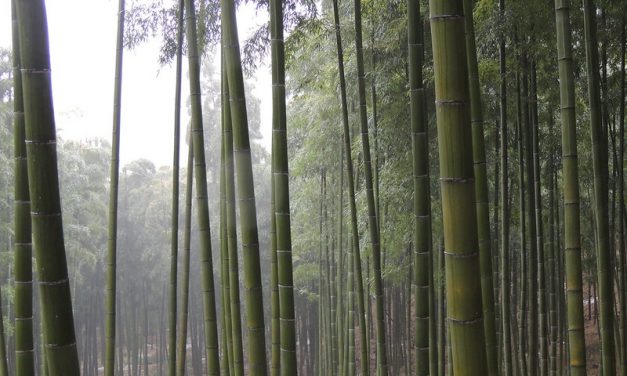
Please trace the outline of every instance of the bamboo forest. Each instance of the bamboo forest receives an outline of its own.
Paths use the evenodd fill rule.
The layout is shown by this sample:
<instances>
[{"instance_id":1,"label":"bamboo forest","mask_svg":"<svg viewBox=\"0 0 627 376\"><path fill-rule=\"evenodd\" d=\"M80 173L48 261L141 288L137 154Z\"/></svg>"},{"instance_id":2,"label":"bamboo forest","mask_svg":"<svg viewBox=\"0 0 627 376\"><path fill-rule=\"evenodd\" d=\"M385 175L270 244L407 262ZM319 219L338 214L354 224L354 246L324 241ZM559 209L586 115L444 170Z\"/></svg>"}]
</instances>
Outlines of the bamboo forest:
<instances>
[{"instance_id":1,"label":"bamboo forest","mask_svg":"<svg viewBox=\"0 0 627 376\"><path fill-rule=\"evenodd\" d=\"M0 376L151 376L306 376L472 376L627 375L627 208L625 202L625 64L627 41L627 0L13 0L0 1L0 370Z\"/></svg>"}]
</instances>

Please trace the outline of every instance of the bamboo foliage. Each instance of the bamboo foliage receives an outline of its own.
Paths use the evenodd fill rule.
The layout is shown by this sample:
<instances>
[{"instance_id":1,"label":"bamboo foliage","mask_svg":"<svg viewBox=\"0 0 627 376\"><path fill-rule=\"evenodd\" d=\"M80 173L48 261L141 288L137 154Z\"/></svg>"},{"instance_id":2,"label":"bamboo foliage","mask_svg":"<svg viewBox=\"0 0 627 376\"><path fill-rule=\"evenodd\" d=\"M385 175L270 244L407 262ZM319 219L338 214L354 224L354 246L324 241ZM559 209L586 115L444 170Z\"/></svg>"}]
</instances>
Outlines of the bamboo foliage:
<instances>
[{"instance_id":1,"label":"bamboo foliage","mask_svg":"<svg viewBox=\"0 0 627 376\"><path fill-rule=\"evenodd\" d=\"M54 120L46 10L43 0L28 0L16 2L22 72L22 82L24 109L26 154L27 156L29 191L31 199L31 215L34 247L37 264L45 345L46 362L50 376L65 375L79 375L80 371L75 337L72 304L65 251L58 179L56 144L56 132Z\"/></svg>"},{"instance_id":2,"label":"bamboo foliage","mask_svg":"<svg viewBox=\"0 0 627 376\"><path fill-rule=\"evenodd\" d=\"M466 49L464 43L464 15L462 2L450 0L430 0L430 9L435 81L436 107L440 168L445 251L447 310L451 344L453 371L455 375L487 375L487 365L482 317L480 270L474 183L469 100L468 73L466 65Z\"/></svg>"},{"instance_id":3,"label":"bamboo foliage","mask_svg":"<svg viewBox=\"0 0 627 376\"><path fill-rule=\"evenodd\" d=\"M22 87L20 49L17 14L16 9L16 0L12 0L13 65L14 93L14 185L14 225L15 303L15 370L17 376L27 376L34 375L34 361L32 291L32 253L30 207L30 199L28 187L28 178L25 137L24 110Z\"/></svg>"}]
</instances>

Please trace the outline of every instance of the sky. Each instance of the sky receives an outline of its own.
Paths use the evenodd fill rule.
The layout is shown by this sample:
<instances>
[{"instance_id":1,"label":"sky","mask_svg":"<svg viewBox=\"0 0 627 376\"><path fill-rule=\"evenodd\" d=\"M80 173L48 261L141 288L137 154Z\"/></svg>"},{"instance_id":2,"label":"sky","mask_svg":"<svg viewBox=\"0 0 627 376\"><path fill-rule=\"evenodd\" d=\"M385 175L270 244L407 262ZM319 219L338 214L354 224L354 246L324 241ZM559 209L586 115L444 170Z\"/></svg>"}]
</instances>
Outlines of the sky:
<instances>
[{"instance_id":1,"label":"sky","mask_svg":"<svg viewBox=\"0 0 627 376\"><path fill-rule=\"evenodd\" d=\"M112 129L113 85L118 4L117 0L46 0L47 8L55 117L58 135L61 139L78 141L96 137L104 138L110 141ZM120 157L122 165L139 158L147 158L158 166L172 165L172 148L175 75L174 63L163 67L158 62L160 40L154 39L132 50L124 50ZM256 88L253 94L261 99L261 129L263 137L262 144L269 149L271 140L271 77L268 65L264 63L255 74ZM257 14L253 7L248 6L237 11L240 39L246 38L267 16L262 13ZM0 0L0 47L11 48L11 27L10 0ZM187 78L187 60L183 59L183 105L190 92ZM184 106L182 112L182 125L188 124L189 116ZM181 161L186 160L187 150L184 141L181 147ZM127 9L133 2L127 1Z\"/></svg>"}]
</instances>

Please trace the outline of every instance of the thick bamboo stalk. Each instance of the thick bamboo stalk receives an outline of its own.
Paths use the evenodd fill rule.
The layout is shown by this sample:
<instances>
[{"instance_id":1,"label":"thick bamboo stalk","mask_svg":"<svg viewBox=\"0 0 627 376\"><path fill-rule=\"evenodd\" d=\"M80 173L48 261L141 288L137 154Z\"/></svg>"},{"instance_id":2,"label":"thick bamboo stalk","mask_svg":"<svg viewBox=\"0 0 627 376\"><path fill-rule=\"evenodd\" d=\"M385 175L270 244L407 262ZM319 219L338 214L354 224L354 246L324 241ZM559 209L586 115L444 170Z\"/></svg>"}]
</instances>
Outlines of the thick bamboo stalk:
<instances>
[{"instance_id":1,"label":"thick bamboo stalk","mask_svg":"<svg viewBox=\"0 0 627 376\"><path fill-rule=\"evenodd\" d=\"M225 73L222 78L226 81L222 86L225 103L223 125L224 123L224 132L223 132L225 151L225 173L227 234L229 258L229 278L230 294L231 324L233 347L232 355L233 371L233 375L240 376L244 375L244 366L241 321L240 302L239 273L238 250L236 222L235 187L233 148L233 137L230 106L226 104L230 98L228 84L228 78Z\"/></svg>"},{"instance_id":2,"label":"thick bamboo stalk","mask_svg":"<svg viewBox=\"0 0 627 376\"><path fill-rule=\"evenodd\" d=\"M270 371L272 376L279 376L281 371L280 363L281 361L280 322L280 318L278 274L277 246L276 231L275 198L274 163L271 167L271 237L271 266L270 285L271 293L270 297L271 303L271 350Z\"/></svg>"},{"instance_id":3,"label":"thick bamboo stalk","mask_svg":"<svg viewBox=\"0 0 627 376\"><path fill-rule=\"evenodd\" d=\"M242 70L235 11L235 4L233 0L221 0L224 47L230 102L230 106L233 136L233 148L235 155L236 176L240 218L240 226L242 239L244 267L244 283L246 291L246 302L248 337L248 370L251 375L266 375L267 371L264 329L264 318L258 234L252 164L243 76Z\"/></svg>"},{"instance_id":4,"label":"thick bamboo stalk","mask_svg":"<svg viewBox=\"0 0 627 376\"><path fill-rule=\"evenodd\" d=\"M33 323L32 264L32 247L30 209L30 199L28 187L28 170L26 155L24 114L19 34L16 7L17 0L13 0L11 4L12 8L13 68L14 115L13 119L14 153L14 259L15 281L14 300L15 360L15 375L20 376L31 376L35 374L34 365Z\"/></svg>"},{"instance_id":5,"label":"thick bamboo stalk","mask_svg":"<svg viewBox=\"0 0 627 376\"><path fill-rule=\"evenodd\" d=\"M63 233L58 177L56 145L56 134L53 106L46 10L43 0L23 0L16 3L22 70L22 86L23 90L26 152L27 156L29 191L31 199L31 217L40 293L42 304L42 317L44 324L46 351L46 362L51 376L63 375L68 376L80 374L74 327L74 323Z\"/></svg>"},{"instance_id":6,"label":"thick bamboo stalk","mask_svg":"<svg viewBox=\"0 0 627 376\"><path fill-rule=\"evenodd\" d=\"M474 167L476 203L480 264L483 313L483 324L485 333L488 374L494 376L498 374L498 359L494 305L494 295L489 210L488 185L483 119L475 37L473 14L473 0L463 0L465 19L465 37L469 80L472 138L472 144Z\"/></svg>"},{"instance_id":7,"label":"thick bamboo stalk","mask_svg":"<svg viewBox=\"0 0 627 376\"><path fill-rule=\"evenodd\" d=\"M413 177L414 186L413 209L414 219L413 250L413 265L415 301L415 334L414 343L416 375L430 375L430 355L435 349L429 346L430 333L429 329L430 317L429 291L431 283L429 270L431 266L431 232L429 166L427 125L425 121L424 90L422 75L424 49L422 23L420 12L420 2L416 0L407 0L408 22L408 53L411 127L412 131Z\"/></svg>"},{"instance_id":8,"label":"thick bamboo stalk","mask_svg":"<svg viewBox=\"0 0 627 376\"><path fill-rule=\"evenodd\" d=\"M117 221L119 166L121 108L123 52L124 20L124 0L119 0L118 27L116 45L115 82L113 112L112 148L111 153L108 230L107 257L107 273L105 301L105 356L104 371L106 376L113 376L114 372L115 356L116 317L115 313L116 297L117 230Z\"/></svg>"},{"instance_id":9,"label":"thick bamboo stalk","mask_svg":"<svg viewBox=\"0 0 627 376\"><path fill-rule=\"evenodd\" d=\"M555 5L558 64L559 68L562 148L563 187L564 213L564 249L566 276L566 293L567 303L566 308L568 331L568 339L570 372L572 376L586 375L585 341L583 307L583 299L580 224L580 215L576 128L575 95L570 17L570 0L556 0Z\"/></svg>"},{"instance_id":10,"label":"thick bamboo stalk","mask_svg":"<svg viewBox=\"0 0 627 376\"><path fill-rule=\"evenodd\" d=\"M604 375L614 375L616 368L615 361L613 319L613 296L610 237L609 232L608 203L608 149L607 136L603 129L601 113L598 50L597 51L596 8L593 0L584 0L584 23L588 84L588 88L594 179L594 217L597 234L597 246L596 251L598 287L599 285L602 368Z\"/></svg>"},{"instance_id":11,"label":"thick bamboo stalk","mask_svg":"<svg viewBox=\"0 0 627 376\"><path fill-rule=\"evenodd\" d=\"M287 145L285 89L285 67L283 31L283 6L281 0L270 0L271 28L273 121L272 156L274 195L274 213L276 224L276 236L279 297L280 325L281 375L297 375L296 348L296 334L295 325L292 259L291 227L289 197L289 175Z\"/></svg>"},{"instance_id":12,"label":"thick bamboo stalk","mask_svg":"<svg viewBox=\"0 0 627 376\"><path fill-rule=\"evenodd\" d=\"M227 115L229 107L227 86L226 71L221 69L222 80L221 101L221 153L220 176L220 242L221 264L222 305L224 334L224 342L228 359L227 365L230 375L234 374L233 338L231 304L230 300L231 296L231 283L229 274L230 262L229 247L228 240L229 236L228 229L228 211L227 179L226 170L227 172L226 138L225 134ZM222 63L224 63L224 59L222 55Z\"/></svg>"},{"instance_id":13,"label":"thick bamboo stalk","mask_svg":"<svg viewBox=\"0 0 627 376\"><path fill-rule=\"evenodd\" d=\"M430 7L434 68L440 166L443 220L446 264L447 312L450 331L453 371L456 376L469 375L486 375L488 370L485 347L485 340L482 321L481 286L473 164L470 110L466 49L464 43L464 15L462 2L450 0L430 0Z\"/></svg>"}]
</instances>

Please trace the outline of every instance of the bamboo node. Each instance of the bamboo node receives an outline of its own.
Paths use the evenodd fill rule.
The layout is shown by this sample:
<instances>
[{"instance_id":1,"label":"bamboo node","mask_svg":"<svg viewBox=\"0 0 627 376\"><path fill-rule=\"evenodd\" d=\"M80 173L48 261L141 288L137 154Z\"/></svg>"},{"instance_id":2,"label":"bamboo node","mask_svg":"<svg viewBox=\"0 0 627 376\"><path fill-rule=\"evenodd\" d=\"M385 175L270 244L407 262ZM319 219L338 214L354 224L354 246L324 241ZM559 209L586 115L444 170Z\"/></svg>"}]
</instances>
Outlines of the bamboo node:
<instances>
[{"instance_id":1,"label":"bamboo node","mask_svg":"<svg viewBox=\"0 0 627 376\"><path fill-rule=\"evenodd\" d=\"M48 343L45 345L47 349L48 348L53 350L56 349L60 349L64 348L75 347L76 346L76 342L72 342L72 343L62 345L58 344Z\"/></svg>"},{"instance_id":2,"label":"bamboo node","mask_svg":"<svg viewBox=\"0 0 627 376\"><path fill-rule=\"evenodd\" d=\"M49 145L56 145L56 139L53 139L49 140L25 140L25 144L40 145L46 146Z\"/></svg>"},{"instance_id":3,"label":"bamboo node","mask_svg":"<svg viewBox=\"0 0 627 376\"><path fill-rule=\"evenodd\" d=\"M445 105L456 106L460 106L468 104L470 102L467 100L436 100L435 103L436 105L440 105L447 106Z\"/></svg>"},{"instance_id":4,"label":"bamboo node","mask_svg":"<svg viewBox=\"0 0 627 376\"><path fill-rule=\"evenodd\" d=\"M430 18L431 21L436 21L455 20L464 20L464 15L462 14L454 14L452 15L442 14L440 15L431 15Z\"/></svg>"},{"instance_id":5,"label":"bamboo node","mask_svg":"<svg viewBox=\"0 0 627 376\"><path fill-rule=\"evenodd\" d=\"M67 278L65 278L60 280L54 281L39 281L38 283L39 285L48 286L56 286L65 284L69 284L69 279Z\"/></svg>"},{"instance_id":6,"label":"bamboo node","mask_svg":"<svg viewBox=\"0 0 627 376\"><path fill-rule=\"evenodd\" d=\"M450 317L447 317L447 321L448 320L456 324L465 325L472 325L481 322L484 318L480 315L476 317L471 319L458 319Z\"/></svg>"},{"instance_id":7,"label":"bamboo node","mask_svg":"<svg viewBox=\"0 0 627 376\"><path fill-rule=\"evenodd\" d=\"M474 177L466 177L468 178L460 177L441 177L439 180L444 183L458 183L462 184L472 182L474 182Z\"/></svg>"},{"instance_id":8,"label":"bamboo node","mask_svg":"<svg viewBox=\"0 0 627 376\"><path fill-rule=\"evenodd\" d=\"M51 70L48 68L42 68L44 69L38 68L22 68L21 71L22 74L26 74L24 73L31 74L50 74Z\"/></svg>"},{"instance_id":9,"label":"bamboo node","mask_svg":"<svg viewBox=\"0 0 627 376\"><path fill-rule=\"evenodd\" d=\"M61 213L60 212L52 213L47 213L37 212L31 211L31 216L38 217L60 217L61 215Z\"/></svg>"},{"instance_id":10,"label":"bamboo node","mask_svg":"<svg viewBox=\"0 0 627 376\"><path fill-rule=\"evenodd\" d=\"M445 249L444 254L446 256L448 256L454 258L471 258L476 257L480 254L477 251L469 253L458 253L447 251Z\"/></svg>"}]
</instances>

